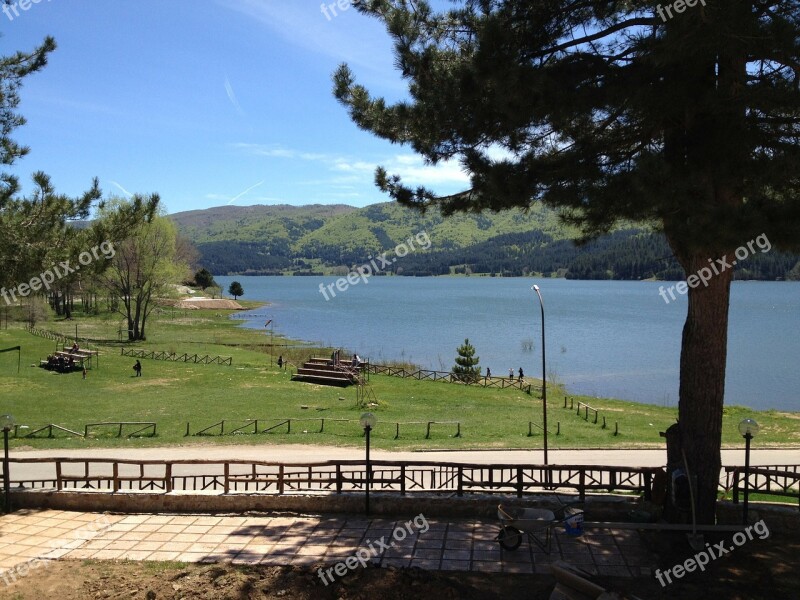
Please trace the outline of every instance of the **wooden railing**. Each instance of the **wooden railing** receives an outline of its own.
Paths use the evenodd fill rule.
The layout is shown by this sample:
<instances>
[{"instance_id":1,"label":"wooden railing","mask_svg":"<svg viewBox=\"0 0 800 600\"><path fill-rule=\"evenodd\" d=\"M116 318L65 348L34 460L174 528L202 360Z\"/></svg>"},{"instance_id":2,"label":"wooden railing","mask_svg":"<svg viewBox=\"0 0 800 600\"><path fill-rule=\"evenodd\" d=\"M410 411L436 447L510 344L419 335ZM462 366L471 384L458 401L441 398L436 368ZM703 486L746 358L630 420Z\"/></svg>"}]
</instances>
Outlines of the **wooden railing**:
<instances>
[{"instance_id":1,"label":"wooden railing","mask_svg":"<svg viewBox=\"0 0 800 600\"><path fill-rule=\"evenodd\" d=\"M510 388L518 389L530 394L535 390L541 391L541 386L535 387L523 380L507 377L491 377L479 376L469 381L464 381L464 376L450 372L421 369L413 370L408 370L402 367L398 367L366 363L363 367L367 373L376 374L382 374L404 378L413 378L419 380L444 381L444 382L485 387L496 387L501 389Z\"/></svg>"},{"instance_id":2,"label":"wooden railing","mask_svg":"<svg viewBox=\"0 0 800 600\"><path fill-rule=\"evenodd\" d=\"M46 458L12 458L11 463L12 486L36 489L77 490L88 489L107 492L132 491L170 492L175 491L215 491L223 493L338 493L363 490L366 480L366 466L364 460L344 460L294 464L253 461L207 461L201 460L145 461L108 459ZM443 492L460 496L471 493L500 493L522 495L547 489L574 490L582 499L590 492L630 492L643 494L649 500L653 476L660 468L580 465L485 465L423 461L393 461L371 460L372 489L377 492L394 492L402 495L418 492ZM21 476L25 470L39 472Z\"/></svg>"},{"instance_id":3,"label":"wooden railing","mask_svg":"<svg viewBox=\"0 0 800 600\"><path fill-rule=\"evenodd\" d=\"M798 498L798 509L800 509L800 465L776 465L772 466L758 466L749 468L747 482L749 493ZM725 492L732 492L733 502L738 504L740 493L743 493L745 482L745 470L743 466L725 467L726 478L725 483Z\"/></svg>"}]
</instances>

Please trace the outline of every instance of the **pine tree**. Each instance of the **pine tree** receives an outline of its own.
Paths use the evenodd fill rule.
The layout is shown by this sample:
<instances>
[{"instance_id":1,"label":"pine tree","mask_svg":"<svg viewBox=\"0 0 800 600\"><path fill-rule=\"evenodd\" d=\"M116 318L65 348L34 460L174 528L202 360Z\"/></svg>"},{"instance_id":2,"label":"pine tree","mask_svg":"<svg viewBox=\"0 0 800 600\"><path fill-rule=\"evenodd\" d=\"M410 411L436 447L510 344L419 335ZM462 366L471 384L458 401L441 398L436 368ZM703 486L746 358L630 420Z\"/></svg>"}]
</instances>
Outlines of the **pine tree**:
<instances>
[{"instance_id":1,"label":"pine tree","mask_svg":"<svg viewBox=\"0 0 800 600\"><path fill-rule=\"evenodd\" d=\"M480 376L479 357L475 355L476 349L470 344L469 339L465 339L465 343L457 348L458 355L455 359L455 365L452 370L455 379L467 383L473 383L477 381Z\"/></svg>"},{"instance_id":2,"label":"pine tree","mask_svg":"<svg viewBox=\"0 0 800 600\"><path fill-rule=\"evenodd\" d=\"M526 207L540 201L557 209L589 239L625 220L652 223L664 233L688 283L688 313L683 331L680 366L678 440L698 481L697 519L702 523L714 523L719 474L730 290L735 249L764 233L776 249L796 251L800 244L800 67L800 11L796 0L707 0L678 12L654 2L463 0L446 13L436 14L425 0L371 0L354 3L355 8L384 22L395 43L396 63L409 87L409 98L394 104L371 96L344 64L334 75L334 93L358 126L391 142L409 145L432 164L454 159L470 174L469 190L442 197L423 187L411 187L379 167L375 183L398 202L423 209L437 205L445 214ZM723 266L705 285L698 285L697 272Z\"/></svg>"},{"instance_id":3,"label":"pine tree","mask_svg":"<svg viewBox=\"0 0 800 600\"><path fill-rule=\"evenodd\" d=\"M212 286L217 285L213 278L213 276L207 269L203 268L195 273L194 280L197 286L198 286L203 290Z\"/></svg>"}]
</instances>

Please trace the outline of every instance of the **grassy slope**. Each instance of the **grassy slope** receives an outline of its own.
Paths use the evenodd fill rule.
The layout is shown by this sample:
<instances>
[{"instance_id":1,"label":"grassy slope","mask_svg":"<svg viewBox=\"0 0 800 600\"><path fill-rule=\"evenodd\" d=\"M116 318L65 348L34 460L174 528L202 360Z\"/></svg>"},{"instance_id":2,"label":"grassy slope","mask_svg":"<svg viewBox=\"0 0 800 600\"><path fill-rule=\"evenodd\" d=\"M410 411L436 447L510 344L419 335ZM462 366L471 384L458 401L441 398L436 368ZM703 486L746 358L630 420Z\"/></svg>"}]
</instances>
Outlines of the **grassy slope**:
<instances>
[{"instance_id":1,"label":"grassy slope","mask_svg":"<svg viewBox=\"0 0 800 600\"><path fill-rule=\"evenodd\" d=\"M279 371L264 352L264 332L238 328L225 311L190 311L163 315L151 324L149 340L135 347L184 353L233 356L233 367L143 360L143 378L132 378L133 359L120 356L120 345L103 345L99 369L91 370L85 381L79 373L60 375L30 366L54 350L56 343L29 334L18 327L0 331L0 348L23 345L22 371L16 374L16 353L0 354L0 412L12 413L19 423L33 427L55 423L81 432L85 423L104 421L157 421L158 437L129 440L110 437L84 440L59 434L56 439L12 440L12 445L38 448L160 445L204 442L227 443L306 443L359 446L363 443L357 423L327 423L323 434L318 434L318 421L294 425L292 434L279 433L217 437L184 437L187 420L193 433L220 420L304 418L357 419L362 411L356 405L356 388L339 389L290 381L289 372ZM540 448L542 435L527 436L528 420L540 421L541 399L516 390L488 389L375 375L370 381L380 405L374 411L380 421L374 433L375 447L390 449L505 447ZM605 399L574 397L598 408L611 424L618 421L621 435L587 422L563 406L564 394L552 389L548 406L552 433L561 422L561 435L549 437L550 448L662 446L658 433L675 421L676 409ZM800 415L729 407L724 420L724 444L742 445L735 425L746 416L754 416L763 427L758 442L760 447L800 442L797 425ZM80 337L116 339L116 318L77 319ZM424 440L424 426L402 426L400 440L394 440L394 421L461 421L463 437L454 439L452 426L436 427L430 440ZM75 321L50 323L48 328L74 334ZM297 351L298 357L312 355L312 351Z\"/></svg>"}]
</instances>

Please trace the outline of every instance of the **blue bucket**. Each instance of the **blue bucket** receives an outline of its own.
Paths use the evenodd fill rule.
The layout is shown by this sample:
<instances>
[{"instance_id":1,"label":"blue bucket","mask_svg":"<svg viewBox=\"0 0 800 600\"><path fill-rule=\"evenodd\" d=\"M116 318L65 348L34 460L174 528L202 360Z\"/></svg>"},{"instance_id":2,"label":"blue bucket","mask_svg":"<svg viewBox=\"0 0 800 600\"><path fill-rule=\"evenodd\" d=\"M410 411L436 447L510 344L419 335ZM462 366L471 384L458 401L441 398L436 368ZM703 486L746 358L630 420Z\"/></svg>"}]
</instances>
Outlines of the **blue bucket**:
<instances>
[{"instance_id":1,"label":"blue bucket","mask_svg":"<svg viewBox=\"0 0 800 600\"><path fill-rule=\"evenodd\" d=\"M564 523L566 534L573 536L579 536L583 534L584 515L583 511L577 509L567 508L565 511L565 516Z\"/></svg>"}]
</instances>

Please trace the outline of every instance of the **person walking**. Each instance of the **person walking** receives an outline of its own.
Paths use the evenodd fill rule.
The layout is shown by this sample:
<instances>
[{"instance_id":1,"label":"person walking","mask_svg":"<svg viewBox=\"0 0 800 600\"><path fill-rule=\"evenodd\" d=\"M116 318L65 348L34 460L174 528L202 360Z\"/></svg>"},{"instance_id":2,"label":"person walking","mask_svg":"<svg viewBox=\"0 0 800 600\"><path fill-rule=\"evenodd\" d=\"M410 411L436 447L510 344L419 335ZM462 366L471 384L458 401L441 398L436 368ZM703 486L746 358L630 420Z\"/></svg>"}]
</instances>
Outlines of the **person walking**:
<instances>
[{"instance_id":1,"label":"person walking","mask_svg":"<svg viewBox=\"0 0 800 600\"><path fill-rule=\"evenodd\" d=\"M141 376L142 366L139 360L135 360L137 361L133 367L134 372L135 371L136 375L134 376L139 377Z\"/></svg>"}]
</instances>

